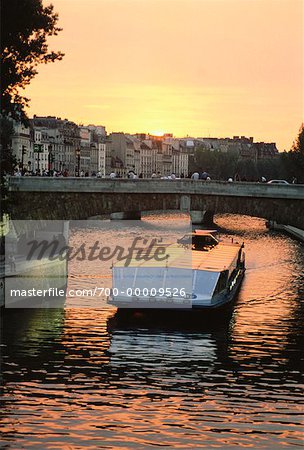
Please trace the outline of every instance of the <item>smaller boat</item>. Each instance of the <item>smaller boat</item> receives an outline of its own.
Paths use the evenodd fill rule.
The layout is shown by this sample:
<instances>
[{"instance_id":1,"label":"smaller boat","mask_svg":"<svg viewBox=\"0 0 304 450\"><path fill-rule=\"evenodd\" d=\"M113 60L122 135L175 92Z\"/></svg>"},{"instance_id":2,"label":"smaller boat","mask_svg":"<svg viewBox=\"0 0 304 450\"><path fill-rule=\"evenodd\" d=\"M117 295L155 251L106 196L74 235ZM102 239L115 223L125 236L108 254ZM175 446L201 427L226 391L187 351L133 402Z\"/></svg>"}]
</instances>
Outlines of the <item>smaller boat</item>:
<instances>
[{"instance_id":1,"label":"smaller boat","mask_svg":"<svg viewBox=\"0 0 304 450\"><path fill-rule=\"evenodd\" d=\"M164 245L169 255L166 264L147 261L132 261L129 267L124 267L121 262L114 265L112 270L113 280L112 293L107 302L117 307L120 314L125 314L143 311L147 314L164 314L165 312L198 315L202 317L212 315L218 316L219 311L224 310L231 305L241 285L245 272L245 260L244 245L231 241L219 241L216 236L216 230L197 230L184 236L175 243Z\"/></svg>"}]
</instances>

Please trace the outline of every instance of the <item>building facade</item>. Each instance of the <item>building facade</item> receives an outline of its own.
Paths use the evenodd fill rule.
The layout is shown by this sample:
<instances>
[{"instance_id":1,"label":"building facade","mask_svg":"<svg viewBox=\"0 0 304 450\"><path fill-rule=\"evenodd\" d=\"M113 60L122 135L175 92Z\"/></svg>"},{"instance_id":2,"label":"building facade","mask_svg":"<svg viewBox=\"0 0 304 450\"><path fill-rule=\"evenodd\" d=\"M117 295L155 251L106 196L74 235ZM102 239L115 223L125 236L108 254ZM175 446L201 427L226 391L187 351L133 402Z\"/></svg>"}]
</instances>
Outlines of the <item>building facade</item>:
<instances>
[{"instance_id":1,"label":"building facade","mask_svg":"<svg viewBox=\"0 0 304 450\"><path fill-rule=\"evenodd\" d=\"M195 137L176 138L171 134L156 136L144 133L139 133L133 135L121 132L114 132L107 136L105 127L101 125L78 125L71 121L52 116L34 116L30 121L29 127L14 122L14 132L11 143L12 151L17 161L17 167L25 172L39 173L53 171L71 176L77 176L81 173L106 177L113 171L119 177L127 177L130 171L136 173L138 177L149 178L154 174L160 177L167 177L173 173L178 177L187 177L189 173L189 158L200 147L213 151L237 154L239 159L249 159L254 161L274 158L279 154L275 143L254 142L253 137L237 136L223 138L205 137Z\"/></svg>"}]
</instances>

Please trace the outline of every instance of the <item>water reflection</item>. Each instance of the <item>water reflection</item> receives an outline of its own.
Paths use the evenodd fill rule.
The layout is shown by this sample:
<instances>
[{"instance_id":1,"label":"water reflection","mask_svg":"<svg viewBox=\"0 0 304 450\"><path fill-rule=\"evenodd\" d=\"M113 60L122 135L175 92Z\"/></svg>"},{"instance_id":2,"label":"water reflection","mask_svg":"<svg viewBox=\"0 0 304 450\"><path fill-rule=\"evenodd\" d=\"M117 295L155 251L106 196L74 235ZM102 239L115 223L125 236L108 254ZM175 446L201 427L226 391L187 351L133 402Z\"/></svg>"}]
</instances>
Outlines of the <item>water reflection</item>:
<instances>
[{"instance_id":1,"label":"water reflection","mask_svg":"<svg viewBox=\"0 0 304 450\"><path fill-rule=\"evenodd\" d=\"M150 323L143 326L123 326L114 319L115 309L74 309L58 310L4 311L2 338L2 371L4 379L1 416L1 443L9 448L95 448L111 448L120 449L162 446L169 448L272 448L301 447L303 443L303 347L304 258L302 246L286 237L267 233L262 222L256 219L223 217L218 220L225 234L235 234L245 240L248 270L231 320L215 330L209 329ZM244 223L252 225L247 231Z\"/></svg>"}]
</instances>

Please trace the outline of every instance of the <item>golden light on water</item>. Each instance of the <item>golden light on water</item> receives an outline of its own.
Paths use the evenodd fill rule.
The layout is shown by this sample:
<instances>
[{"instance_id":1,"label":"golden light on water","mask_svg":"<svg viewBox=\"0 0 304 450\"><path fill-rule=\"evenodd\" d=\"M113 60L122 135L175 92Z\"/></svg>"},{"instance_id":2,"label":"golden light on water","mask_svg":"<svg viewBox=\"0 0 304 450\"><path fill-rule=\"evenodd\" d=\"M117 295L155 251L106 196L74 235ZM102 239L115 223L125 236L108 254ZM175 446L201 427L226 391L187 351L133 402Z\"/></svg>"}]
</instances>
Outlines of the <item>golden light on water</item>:
<instances>
[{"instance_id":1,"label":"golden light on water","mask_svg":"<svg viewBox=\"0 0 304 450\"><path fill-rule=\"evenodd\" d=\"M1 336L3 387L1 442L15 448L73 448L87 445L114 448L140 448L165 446L172 449L215 448L276 448L301 447L303 440L302 374L303 334L302 315L303 293L303 252L301 246L287 237L268 231L263 220L244 216L215 216L223 238L230 236L245 244L247 270L240 294L233 307L234 315L231 322L215 324L215 329L202 325L188 329L168 323L158 326L149 323L143 327L134 324L120 325L113 309L99 306L59 310L18 310L4 308L4 318ZM94 242L96 230L78 228L71 235L72 242ZM89 287L88 268L83 262L73 260L72 273L82 275L80 287ZM119 238L126 240L127 229L125 225L121 235L113 227L105 237L108 245L116 245ZM156 230L171 219L169 214L160 216L155 214L144 218ZM180 216L172 216L169 229L179 226Z\"/></svg>"}]
</instances>

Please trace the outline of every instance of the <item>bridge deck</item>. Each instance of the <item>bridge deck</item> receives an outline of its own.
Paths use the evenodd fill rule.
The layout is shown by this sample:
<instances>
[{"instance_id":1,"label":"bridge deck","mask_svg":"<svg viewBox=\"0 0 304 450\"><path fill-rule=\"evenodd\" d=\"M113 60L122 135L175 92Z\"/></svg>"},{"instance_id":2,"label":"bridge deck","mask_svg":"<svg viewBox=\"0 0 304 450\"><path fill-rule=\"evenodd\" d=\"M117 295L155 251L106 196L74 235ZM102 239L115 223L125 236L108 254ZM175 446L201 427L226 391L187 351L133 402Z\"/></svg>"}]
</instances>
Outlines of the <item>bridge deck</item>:
<instances>
[{"instance_id":1,"label":"bridge deck","mask_svg":"<svg viewBox=\"0 0 304 450\"><path fill-rule=\"evenodd\" d=\"M140 179L131 180L127 179L116 179L78 178L20 177L8 177L8 188L10 192L45 192L86 193L141 194L176 194L185 195L198 194L210 196L225 196L281 199L291 199L304 200L304 185L279 185L263 183L231 182L208 181L184 179L180 180Z\"/></svg>"}]
</instances>

